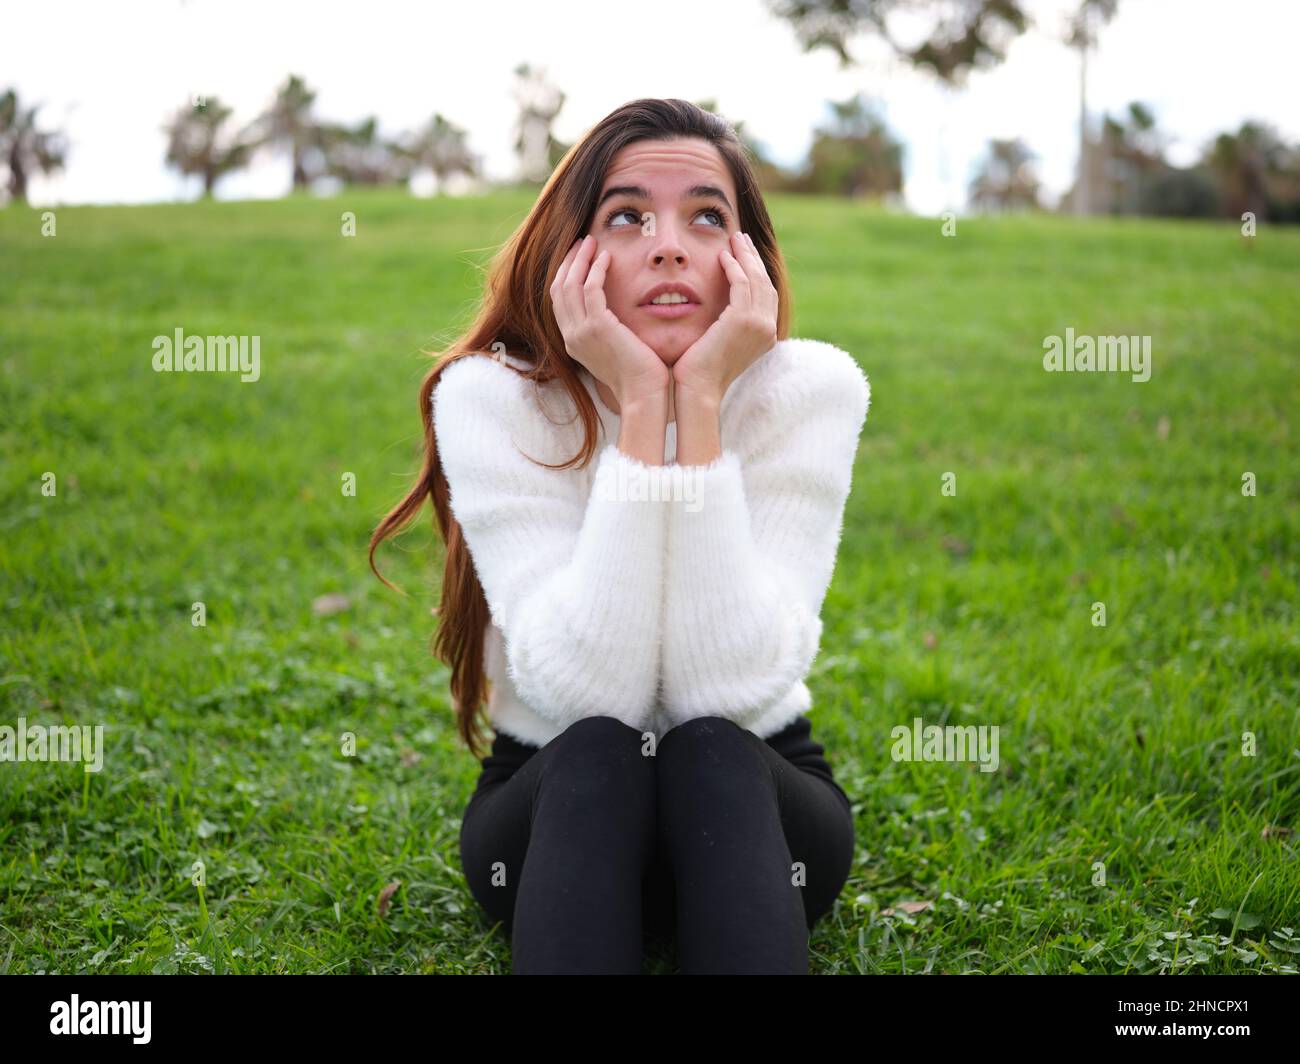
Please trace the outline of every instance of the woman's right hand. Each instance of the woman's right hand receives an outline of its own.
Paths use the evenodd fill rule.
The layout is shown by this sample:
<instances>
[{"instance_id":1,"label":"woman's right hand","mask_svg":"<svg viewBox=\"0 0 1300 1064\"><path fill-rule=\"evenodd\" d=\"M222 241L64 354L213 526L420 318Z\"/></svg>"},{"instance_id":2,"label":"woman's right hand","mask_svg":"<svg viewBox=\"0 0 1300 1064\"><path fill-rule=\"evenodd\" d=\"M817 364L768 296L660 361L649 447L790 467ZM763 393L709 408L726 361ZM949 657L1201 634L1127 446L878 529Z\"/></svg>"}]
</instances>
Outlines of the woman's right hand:
<instances>
[{"instance_id":1,"label":"woman's right hand","mask_svg":"<svg viewBox=\"0 0 1300 1064\"><path fill-rule=\"evenodd\" d=\"M607 306L603 289L609 257L609 251L603 251L593 259L595 239L587 235L573 245L560 267L550 289L556 319L569 354L612 390L621 407L646 399L663 398L670 386L672 374L657 353L632 332Z\"/></svg>"}]
</instances>

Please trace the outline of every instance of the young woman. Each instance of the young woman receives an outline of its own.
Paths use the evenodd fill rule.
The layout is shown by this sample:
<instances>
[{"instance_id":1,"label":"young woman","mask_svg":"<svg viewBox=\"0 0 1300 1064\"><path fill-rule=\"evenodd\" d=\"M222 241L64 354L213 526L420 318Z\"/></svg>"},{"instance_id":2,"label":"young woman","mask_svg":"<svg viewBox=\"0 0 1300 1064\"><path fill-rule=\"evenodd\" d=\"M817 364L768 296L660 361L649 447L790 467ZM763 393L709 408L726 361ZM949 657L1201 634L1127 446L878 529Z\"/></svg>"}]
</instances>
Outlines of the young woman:
<instances>
[{"instance_id":1,"label":"young woman","mask_svg":"<svg viewBox=\"0 0 1300 1064\"><path fill-rule=\"evenodd\" d=\"M479 316L427 374L419 394L426 446L419 481L375 530L370 551L404 528L430 496L447 552L434 650L448 665L460 735L478 756L477 716L484 700L495 735L463 819L459 848L469 890L511 937L514 973L638 973L646 935L676 935L679 965L687 973L807 973L809 929L831 908L849 873L855 846L851 804L811 734L806 676L816 654L869 387L854 358L828 343L788 338L789 294L771 224L742 145L726 121L683 100L642 99L622 106L586 133L557 166L528 217L495 257Z\"/></svg>"}]
</instances>

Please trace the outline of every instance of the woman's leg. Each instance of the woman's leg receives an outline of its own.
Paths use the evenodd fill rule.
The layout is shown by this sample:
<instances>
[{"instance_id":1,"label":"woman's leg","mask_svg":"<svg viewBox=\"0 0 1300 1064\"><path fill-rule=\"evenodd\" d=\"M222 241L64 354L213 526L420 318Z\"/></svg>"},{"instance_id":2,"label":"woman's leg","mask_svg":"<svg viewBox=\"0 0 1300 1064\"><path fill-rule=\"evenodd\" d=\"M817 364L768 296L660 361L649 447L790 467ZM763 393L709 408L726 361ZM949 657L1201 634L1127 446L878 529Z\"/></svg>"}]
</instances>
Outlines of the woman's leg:
<instances>
[{"instance_id":1,"label":"woman's leg","mask_svg":"<svg viewBox=\"0 0 1300 1064\"><path fill-rule=\"evenodd\" d=\"M660 740L657 753L659 844L668 856L675 875L679 962L684 973L808 973L808 930L831 907L847 879L855 848L853 816L841 793L823 778L800 770L758 736L722 717L705 717L675 727Z\"/></svg>"},{"instance_id":2,"label":"woman's leg","mask_svg":"<svg viewBox=\"0 0 1300 1064\"><path fill-rule=\"evenodd\" d=\"M508 780L490 786L470 800L461 828L461 862L472 893L493 919L502 920L512 939L513 973L640 973L642 962L642 882L654 853L655 803L654 762L642 753L642 733L611 717L597 716L578 721L528 759Z\"/></svg>"}]
</instances>

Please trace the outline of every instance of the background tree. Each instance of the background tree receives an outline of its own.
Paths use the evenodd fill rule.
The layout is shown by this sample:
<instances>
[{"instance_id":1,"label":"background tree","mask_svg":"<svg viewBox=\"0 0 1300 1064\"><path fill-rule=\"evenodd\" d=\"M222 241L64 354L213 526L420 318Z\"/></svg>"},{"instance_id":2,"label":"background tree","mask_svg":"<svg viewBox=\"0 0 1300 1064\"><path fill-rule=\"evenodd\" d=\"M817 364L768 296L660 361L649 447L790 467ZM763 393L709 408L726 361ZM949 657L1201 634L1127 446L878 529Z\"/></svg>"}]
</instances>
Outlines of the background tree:
<instances>
[{"instance_id":1,"label":"background tree","mask_svg":"<svg viewBox=\"0 0 1300 1064\"><path fill-rule=\"evenodd\" d=\"M885 42L895 54L919 69L930 70L947 89L962 84L971 71L991 68L1004 60L1010 45L1032 25L1029 0L767 0L772 14L789 22L805 52L825 46L838 56L841 67L856 63L848 44L857 35L873 36ZM1101 26L1115 17L1119 0L1077 0L1078 5L1066 24L1064 40L1080 52L1079 158L1072 206L1081 213L1090 211L1087 109L1087 56ZM918 39L916 25L923 27Z\"/></svg>"},{"instance_id":2,"label":"background tree","mask_svg":"<svg viewBox=\"0 0 1300 1064\"><path fill-rule=\"evenodd\" d=\"M15 89L8 89L0 98L0 159L7 171L6 185L9 199L20 203L26 201L29 175L35 172L50 174L63 168L68 150L66 136L60 131L39 129L37 123L37 114L40 105L25 108L19 100Z\"/></svg>"},{"instance_id":3,"label":"background tree","mask_svg":"<svg viewBox=\"0 0 1300 1064\"><path fill-rule=\"evenodd\" d=\"M387 140L380 135L377 117L370 116L354 126L331 124L322 127L322 140L327 174L340 180L346 185L380 186L397 184L407 180L412 172L410 161L393 142Z\"/></svg>"},{"instance_id":4,"label":"background tree","mask_svg":"<svg viewBox=\"0 0 1300 1064\"><path fill-rule=\"evenodd\" d=\"M833 116L830 125L816 129L805 169L790 183L793 191L854 197L883 197L901 195L903 180L902 172L903 146L892 134L874 108L859 94L846 101L830 104Z\"/></svg>"},{"instance_id":5,"label":"background tree","mask_svg":"<svg viewBox=\"0 0 1300 1064\"><path fill-rule=\"evenodd\" d=\"M760 187L769 191L781 190L788 187L793 176L781 168L775 161L771 159L763 145L750 134L746 127L744 120L733 120L728 119L751 159ZM717 101L714 97L693 101L703 110L716 114L721 114Z\"/></svg>"},{"instance_id":6,"label":"background tree","mask_svg":"<svg viewBox=\"0 0 1300 1064\"><path fill-rule=\"evenodd\" d=\"M1154 216L1211 218L1219 214L1219 196L1214 176L1203 167L1183 168L1169 167L1152 176L1144 185L1139 206L1140 214Z\"/></svg>"},{"instance_id":7,"label":"background tree","mask_svg":"<svg viewBox=\"0 0 1300 1064\"><path fill-rule=\"evenodd\" d=\"M1029 27L1026 0L965 0L955 3L942 0L767 0L772 14L789 22L805 52L826 46L838 56L842 68L858 62L849 51L849 40L862 33L879 37L900 57L917 67L929 69L944 83L960 82L970 70L992 67L1004 60L1009 44ZM923 20L926 28L919 43L902 39L899 23L915 24L917 19Z\"/></svg>"},{"instance_id":8,"label":"background tree","mask_svg":"<svg viewBox=\"0 0 1300 1064\"><path fill-rule=\"evenodd\" d=\"M1104 114L1099 134L1089 140L1086 153L1091 202L1093 213L1194 217L1212 217L1220 214L1237 220L1248 210L1262 220L1300 222L1300 148L1285 142L1272 127L1248 120L1235 132L1220 133L1203 151L1199 164L1188 168L1172 167L1165 158L1169 138L1159 127L1152 110L1140 102L1132 102L1119 118ZM1077 179L1062 205L1074 204L1079 188Z\"/></svg>"},{"instance_id":9,"label":"background tree","mask_svg":"<svg viewBox=\"0 0 1300 1064\"><path fill-rule=\"evenodd\" d=\"M1259 220L1300 221L1300 152L1282 141L1275 129L1264 123L1246 121L1236 133L1226 132L1218 135L1203 153L1202 164L1216 177L1221 205L1226 216L1238 218L1246 211L1253 212Z\"/></svg>"},{"instance_id":10,"label":"background tree","mask_svg":"<svg viewBox=\"0 0 1300 1064\"><path fill-rule=\"evenodd\" d=\"M544 71L535 69L527 64L522 64L514 69L517 80L513 90L515 100L519 107L514 148L520 159L520 179L525 182L536 183L544 182L568 147L553 136L552 126L566 99L565 94L547 78Z\"/></svg>"},{"instance_id":11,"label":"background tree","mask_svg":"<svg viewBox=\"0 0 1300 1064\"><path fill-rule=\"evenodd\" d=\"M233 112L215 97L209 97L198 103L189 103L179 109L164 127L168 137L166 162L185 175L198 175L202 178L203 198L211 197L220 178L233 171L246 166L256 145L256 135L248 130L230 131L226 124Z\"/></svg>"},{"instance_id":12,"label":"background tree","mask_svg":"<svg viewBox=\"0 0 1300 1064\"><path fill-rule=\"evenodd\" d=\"M272 105L257 119L257 145L288 149L291 158L292 187L295 191L307 188L313 179L324 171L324 149L322 128L313 115L312 108L316 95L298 75L290 75L278 90Z\"/></svg>"},{"instance_id":13,"label":"background tree","mask_svg":"<svg viewBox=\"0 0 1300 1064\"><path fill-rule=\"evenodd\" d=\"M989 142L988 153L970 187L970 197L972 208L1003 211L1038 208L1039 204L1039 183L1032 164L1035 156L1019 138L1008 140L994 139Z\"/></svg>"},{"instance_id":14,"label":"background tree","mask_svg":"<svg viewBox=\"0 0 1300 1064\"><path fill-rule=\"evenodd\" d=\"M1073 205L1076 214L1088 214L1093 210L1092 193L1094 162L1089 155L1089 137L1087 111L1087 54L1096 44L1099 31L1116 13L1119 0L1081 0L1075 13L1068 23L1065 36L1066 43L1079 52L1080 71L1079 151L1077 163Z\"/></svg>"},{"instance_id":15,"label":"background tree","mask_svg":"<svg viewBox=\"0 0 1300 1064\"><path fill-rule=\"evenodd\" d=\"M400 138L395 148L396 153L404 159L409 172L431 171L436 179L438 190L442 190L447 179L459 173L473 177L481 173L481 160L470 152L467 143L467 131L452 123L439 113L435 113L428 123L415 132Z\"/></svg>"},{"instance_id":16,"label":"background tree","mask_svg":"<svg viewBox=\"0 0 1300 1064\"><path fill-rule=\"evenodd\" d=\"M1145 213L1150 200L1150 189L1154 181L1169 169L1165 156L1168 138L1158 127L1153 112L1141 102L1132 102L1120 117L1103 116L1099 138L1088 143L1089 167L1087 177L1092 212L1112 215Z\"/></svg>"}]
</instances>

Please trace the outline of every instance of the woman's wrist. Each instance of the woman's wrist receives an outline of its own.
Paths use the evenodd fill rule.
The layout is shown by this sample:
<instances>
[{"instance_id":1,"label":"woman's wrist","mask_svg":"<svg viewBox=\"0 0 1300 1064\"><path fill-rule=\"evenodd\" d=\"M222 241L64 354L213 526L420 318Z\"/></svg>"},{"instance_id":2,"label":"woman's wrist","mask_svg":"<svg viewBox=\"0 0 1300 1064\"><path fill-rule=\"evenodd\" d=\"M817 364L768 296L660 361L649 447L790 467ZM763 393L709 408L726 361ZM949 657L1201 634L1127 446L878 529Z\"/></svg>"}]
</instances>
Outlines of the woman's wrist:
<instances>
[{"instance_id":1,"label":"woman's wrist","mask_svg":"<svg viewBox=\"0 0 1300 1064\"><path fill-rule=\"evenodd\" d=\"M706 465L721 456L720 408L722 399L711 390L693 390L678 383L675 388L674 397L677 431L677 444L676 461L678 465Z\"/></svg>"},{"instance_id":2,"label":"woman's wrist","mask_svg":"<svg viewBox=\"0 0 1300 1064\"><path fill-rule=\"evenodd\" d=\"M665 438L668 419L668 399L666 392L620 403L620 428L617 449L627 456L648 465L660 466L664 464Z\"/></svg>"}]
</instances>

